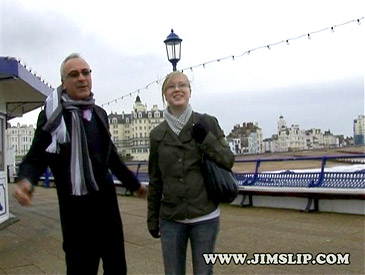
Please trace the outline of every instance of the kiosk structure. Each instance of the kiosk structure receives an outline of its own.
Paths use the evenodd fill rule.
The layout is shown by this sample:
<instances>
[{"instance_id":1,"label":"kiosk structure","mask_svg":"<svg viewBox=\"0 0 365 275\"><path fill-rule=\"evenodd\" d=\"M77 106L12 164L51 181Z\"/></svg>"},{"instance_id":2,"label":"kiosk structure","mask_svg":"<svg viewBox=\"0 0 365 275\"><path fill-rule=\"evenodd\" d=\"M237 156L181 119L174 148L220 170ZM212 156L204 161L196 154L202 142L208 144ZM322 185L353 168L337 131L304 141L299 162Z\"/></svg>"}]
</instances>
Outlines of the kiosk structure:
<instances>
[{"instance_id":1,"label":"kiosk structure","mask_svg":"<svg viewBox=\"0 0 365 275\"><path fill-rule=\"evenodd\" d=\"M26 113L42 106L47 96L52 92L53 88L38 76L34 74L24 65L18 60L12 57L0 57L0 226L5 224L10 219L8 193L8 165L10 161L10 155L6 153L11 149L7 147L6 135L7 121L13 118L22 116Z\"/></svg>"}]
</instances>

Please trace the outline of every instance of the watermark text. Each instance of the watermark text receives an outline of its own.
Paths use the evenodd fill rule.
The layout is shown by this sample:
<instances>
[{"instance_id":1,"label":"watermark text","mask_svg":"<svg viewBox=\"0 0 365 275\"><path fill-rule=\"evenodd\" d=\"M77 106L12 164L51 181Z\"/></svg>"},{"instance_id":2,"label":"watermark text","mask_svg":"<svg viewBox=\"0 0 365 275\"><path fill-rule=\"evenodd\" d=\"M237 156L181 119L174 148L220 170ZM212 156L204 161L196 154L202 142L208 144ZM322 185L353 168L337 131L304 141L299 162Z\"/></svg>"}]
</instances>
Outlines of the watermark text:
<instances>
[{"instance_id":1,"label":"watermark text","mask_svg":"<svg viewBox=\"0 0 365 275\"><path fill-rule=\"evenodd\" d=\"M206 264L216 264L227 265L232 263L238 265L306 265L310 264L315 265L350 265L350 253L319 253L315 255L308 253L254 253L249 259L247 253L205 253L202 255Z\"/></svg>"}]
</instances>

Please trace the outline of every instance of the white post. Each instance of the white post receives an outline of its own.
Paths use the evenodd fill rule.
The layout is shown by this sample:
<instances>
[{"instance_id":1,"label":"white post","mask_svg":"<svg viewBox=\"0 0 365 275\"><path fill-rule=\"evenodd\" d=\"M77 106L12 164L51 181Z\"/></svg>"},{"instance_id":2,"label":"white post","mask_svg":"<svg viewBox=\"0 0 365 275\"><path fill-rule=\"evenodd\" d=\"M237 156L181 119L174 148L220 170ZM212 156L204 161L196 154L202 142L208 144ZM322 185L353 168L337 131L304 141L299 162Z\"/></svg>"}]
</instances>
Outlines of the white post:
<instances>
[{"instance_id":1,"label":"white post","mask_svg":"<svg viewBox=\"0 0 365 275\"><path fill-rule=\"evenodd\" d=\"M4 115L0 113L0 224L1 224L9 219L9 212L8 189L8 182L7 177L8 179L8 174L6 162L6 153L5 148L6 148L5 144L6 140L5 135L5 128L6 119Z\"/></svg>"}]
</instances>

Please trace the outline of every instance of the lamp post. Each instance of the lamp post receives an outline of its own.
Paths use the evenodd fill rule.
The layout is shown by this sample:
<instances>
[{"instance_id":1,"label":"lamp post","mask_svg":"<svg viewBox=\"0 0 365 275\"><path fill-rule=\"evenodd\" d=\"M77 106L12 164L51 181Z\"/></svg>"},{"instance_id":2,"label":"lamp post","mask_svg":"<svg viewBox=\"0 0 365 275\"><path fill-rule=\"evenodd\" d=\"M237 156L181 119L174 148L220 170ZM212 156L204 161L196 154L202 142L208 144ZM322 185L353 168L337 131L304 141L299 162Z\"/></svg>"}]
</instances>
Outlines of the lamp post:
<instances>
[{"instance_id":1,"label":"lamp post","mask_svg":"<svg viewBox=\"0 0 365 275\"><path fill-rule=\"evenodd\" d=\"M178 38L180 37L174 33L173 29L172 29L170 34L169 34L164 42L166 46L167 57L170 62L172 63L173 67L173 71L176 71L176 65L179 60L180 60L181 56L181 45L182 39Z\"/></svg>"}]
</instances>

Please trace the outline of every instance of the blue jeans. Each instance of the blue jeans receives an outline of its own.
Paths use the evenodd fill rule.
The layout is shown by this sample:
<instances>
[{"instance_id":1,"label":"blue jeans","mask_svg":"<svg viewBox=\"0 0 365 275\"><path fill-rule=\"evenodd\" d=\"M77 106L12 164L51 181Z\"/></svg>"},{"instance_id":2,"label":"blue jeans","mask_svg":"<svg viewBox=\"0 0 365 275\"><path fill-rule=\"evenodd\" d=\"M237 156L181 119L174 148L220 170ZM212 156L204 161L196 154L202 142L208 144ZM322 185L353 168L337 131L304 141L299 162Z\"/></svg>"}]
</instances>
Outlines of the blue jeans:
<instances>
[{"instance_id":1,"label":"blue jeans","mask_svg":"<svg viewBox=\"0 0 365 275\"><path fill-rule=\"evenodd\" d=\"M214 252L214 248L219 229L219 217L214 219L191 224L186 224L172 221L160 220L160 228L165 274L176 274L180 275L186 273L186 255L188 240L190 239L193 263L193 270L194 274L213 274L213 265L206 265L202 253L210 253Z\"/></svg>"}]
</instances>

